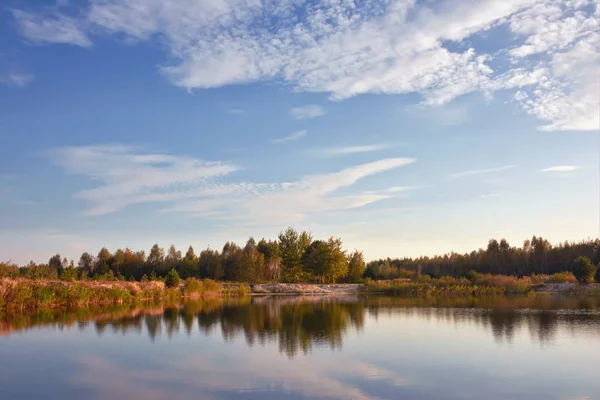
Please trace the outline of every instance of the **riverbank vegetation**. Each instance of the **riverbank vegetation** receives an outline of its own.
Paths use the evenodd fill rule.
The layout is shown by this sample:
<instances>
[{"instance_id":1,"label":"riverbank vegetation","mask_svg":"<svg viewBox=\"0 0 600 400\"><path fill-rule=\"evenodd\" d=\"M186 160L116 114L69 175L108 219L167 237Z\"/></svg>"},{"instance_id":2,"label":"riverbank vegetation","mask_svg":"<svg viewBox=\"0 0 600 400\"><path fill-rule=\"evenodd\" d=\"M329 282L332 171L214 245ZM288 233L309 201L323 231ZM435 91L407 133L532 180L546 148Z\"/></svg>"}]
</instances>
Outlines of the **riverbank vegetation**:
<instances>
[{"instance_id":1,"label":"riverbank vegetation","mask_svg":"<svg viewBox=\"0 0 600 400\"><path fill-rule=\"evenodd\" d=\"M216 282L243 282L254 283L277 282L300 283L361 283L369 281L409 279L422 284L421 280L431 278L435 286L448 277L460 280L464 278L473 281L471 274L478 274L479 279L497 280L506 278L488 278L492 276L529 277L533 283L570 283L577 277L581 283L590 283L599 278L596 266L600 261L600 239L572 243L566 242L553 246L545 239L534 236L520 247L510 245L505 239L488 241L487 247L464 254L454 253L431 257L380 259L366 263L361 251L345 251L340 238L314 239L309 232L298 232L291 227L279 234L277 240L271 240L250 238L243 247L231 242L226 242L221 251L208 248L197 254L191 245L184 254L172 245L166 252L156 243L149 252L118 249L114 253L103 247L95 256L85 251L76 262L55 254L44 264L31 263L20 267L9 262L0 263L0 277L74 281L136 281L141 282L162 281L169 287L177 287L179 278L211 279Z\"/></svg>"},{"instance_id":2,"label":"riverbank vegetation","mask_svg":"<svg viewBox=\"0 0 600 400\"><path fill-rule=\"evenodd\" d=\"M102 281L73 281L69 282L52 280L35 280L19 278L15 279L3 278L0 282L0 309L25 310L51 308L65 308L99 306L119 304L153 303L166 301L177 302L184 298L233 297L247 295L250 290L248 286L243 284L227 285L209 280L201 280L190 278L182 285L169 285L161 280L144 282ZM172 276L178 274L174 270Z\"/></svg>"}]
</instances>

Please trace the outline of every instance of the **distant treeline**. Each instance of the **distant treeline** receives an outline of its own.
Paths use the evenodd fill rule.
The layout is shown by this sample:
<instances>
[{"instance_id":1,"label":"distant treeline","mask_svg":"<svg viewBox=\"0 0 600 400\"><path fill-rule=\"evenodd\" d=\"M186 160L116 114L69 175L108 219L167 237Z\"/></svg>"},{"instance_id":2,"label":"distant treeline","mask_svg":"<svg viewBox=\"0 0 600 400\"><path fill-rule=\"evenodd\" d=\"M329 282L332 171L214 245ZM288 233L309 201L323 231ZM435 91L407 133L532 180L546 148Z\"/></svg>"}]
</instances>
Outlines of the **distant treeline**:
<instances>
[{"instance_id":1,"label":"distant treeline","mask_svg":"<svg viewBox=\"0 0 600 400\"><path fill-rule=\"evenodd\" d=\"M156 243L148 252L119 249L112 253L104 247L95 255L86 252L82 254L77 263L57 254L51 257L47 264L30 264L20 267L9 262L0 263L0 277L23 277L33 279L62 279L67 280L94 279L151 280L165 277L173 269L183 278L191 277L243 282L313 282L318 283L361 282L366 278L377 280L401 278L413 278L426 275L436 278L443 276L464 277L470 272L523 276L535 274L551 274L563 271L573 271L576 267L574 260L578 257L587 257L595 265L600 262L600 239L571 243L565 243L553 246L545 239L535 236L520 247L510 246L506 240L490 240L486 249L481 249L465 254L451 253L442 256L378 260L365 263L362 251L349 252L343 249L341 239L316 240L306 231L299 233L291 227L280 233L277 240L261 239L258 243L251 237L243 247L231 242L226 242L221 251L208 248L197 254L191 245L184 254L171 245L167 252Z\"/></svg>"},{"instance_id":2,"label":"distant treeline","mask_svg":"<svg viewBox=\"0 0 600 400\"><path fill-rule=\"evenodd\" d=\"M545 274L549 275L564 271L577 273L578 264L574 261L579 257L584 257L590 260L593 265L597 265L600 261L600 239L596 239L578 242L565 242L554 246L547 240L541 237L533 236L531 240L525 240L521 247L512 246L504 239L499 240L490 239L486 249L480 249L466 254L452 253L440 256L428 257L377 260L369 262L364 275L376 279L410 278L414 273L428 275L437 278L443 276L462 277L467 275L470 270L478 273L517 276L530 276L534 274Z\"/></svg>"}]
</instances>

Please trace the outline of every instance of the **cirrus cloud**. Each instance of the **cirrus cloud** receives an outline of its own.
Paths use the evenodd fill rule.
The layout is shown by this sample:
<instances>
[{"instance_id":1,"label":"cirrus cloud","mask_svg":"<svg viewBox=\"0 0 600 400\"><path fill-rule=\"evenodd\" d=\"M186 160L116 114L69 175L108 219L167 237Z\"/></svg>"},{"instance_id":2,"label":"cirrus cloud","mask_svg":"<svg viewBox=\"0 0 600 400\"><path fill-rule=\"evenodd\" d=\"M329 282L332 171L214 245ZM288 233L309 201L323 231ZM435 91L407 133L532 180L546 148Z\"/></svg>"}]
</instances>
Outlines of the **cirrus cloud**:
<instances>
[{"instance_id":1,"label":"cirrus cloud","mask_svg":"<svg viewBox=\"0 0 600 400\"><path fill-rule=\"evenodd\" d=\"M268 183L224 180L241 167L229 163L204 161L196 158L144 151L144 149L121 145L99 145L95 146L69 147L53 149L47 153L53 162L64 169L68 174L88 177L97 186L76 192L75 197L89 203L92 207L85 211L85 215L100 215L114 212L134 204L151 203L167 204L161 211L181 212L213 219L233 219L253 224L285 224L305 219L309 215L330 211L354 209L393 196L387 193L356 192L352 194L338 195L335 191L353 186L357 182L370 176L403 167L416 161L411 158L390 158L353 166L336 172L309 175L291 182Z\"/></svg>"}]
</instances>

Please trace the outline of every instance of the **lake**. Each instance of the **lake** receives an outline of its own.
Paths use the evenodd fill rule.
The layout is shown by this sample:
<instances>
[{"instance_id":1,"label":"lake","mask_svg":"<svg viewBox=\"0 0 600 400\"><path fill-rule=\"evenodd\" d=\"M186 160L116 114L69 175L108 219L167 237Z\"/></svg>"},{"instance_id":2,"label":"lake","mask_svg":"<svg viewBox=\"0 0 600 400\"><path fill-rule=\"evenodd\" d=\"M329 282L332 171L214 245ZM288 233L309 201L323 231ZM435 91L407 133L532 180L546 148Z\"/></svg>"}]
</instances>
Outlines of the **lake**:
<instances>
[{"instance_id":1,"label":"lake","mask_svg":"<svg viewBox=\"0 0 600 400\"><path fill-rule=\"evenodd\" d=\"M30 315L5 315L0 318L0 399L262 399L349 399L356 400L379 399L554 399L567 400L600 399L600 313L598 300L563 299L548 296L508 299L408 299L374 296L367 298L328 298L287 296L223 300L219 299L165 306L52 311Z\"/></svg>"}]
</instances>

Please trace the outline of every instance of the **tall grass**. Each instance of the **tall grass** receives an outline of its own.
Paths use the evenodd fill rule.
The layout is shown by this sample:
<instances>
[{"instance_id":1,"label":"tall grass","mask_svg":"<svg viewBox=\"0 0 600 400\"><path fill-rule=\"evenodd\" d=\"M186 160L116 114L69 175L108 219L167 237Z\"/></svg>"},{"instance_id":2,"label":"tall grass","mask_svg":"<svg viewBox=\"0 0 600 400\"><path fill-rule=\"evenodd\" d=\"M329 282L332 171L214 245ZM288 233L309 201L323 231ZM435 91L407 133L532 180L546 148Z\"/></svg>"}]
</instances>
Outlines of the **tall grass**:
<instances>
[{"instance_id":1,"label":"tall grass","mask_svg":"<svg viewBox=\"0 0 600 400\"><path fill-rule=\"evenodd\" d=\"M178 302L182 297L202 297L241 296L250 293L249 286L241 284L225 288L221 284L211 280L200 280L192 278L186 280L182 288L166 288L164 282L159 281L141 282L109 281L67 281L16 279L5 278L0 280L0 309L20 310L59 307L78 307L96 305L129 304L140 302L158 302L163 301Z\"/></svg>"},{"instance_id":2,"label":"tall grass","mask_svg":"<svg viewBox=\"0 0 600 400\"><path fill-rule=\"evenodd\" d=\"M428 276L424 276L415 280L400 279L385 281L370 281L365 284L365 291L372 292L391 294L409 297L436 296L449 297L472 296L481 296L511 294L526 294L532 290L532 286L529 278L518 278L506 276L484 275L479 275L475 281L471 281L465 278L442 277L438 279L434 279Z\"/></svg>"}]
</instances>

